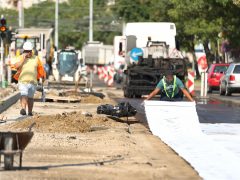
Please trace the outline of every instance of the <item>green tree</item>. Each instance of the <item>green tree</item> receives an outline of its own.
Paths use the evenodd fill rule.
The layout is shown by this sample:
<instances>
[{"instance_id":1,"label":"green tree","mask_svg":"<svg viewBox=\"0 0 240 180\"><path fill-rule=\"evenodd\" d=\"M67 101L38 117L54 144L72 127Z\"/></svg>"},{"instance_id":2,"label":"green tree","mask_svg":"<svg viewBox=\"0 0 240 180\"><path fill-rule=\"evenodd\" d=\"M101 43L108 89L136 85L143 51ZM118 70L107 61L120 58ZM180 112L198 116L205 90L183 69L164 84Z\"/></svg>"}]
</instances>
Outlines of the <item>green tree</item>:
<instances>
[{"instance_id":1,"label":"green tree","mask_svg":"<svg viewBox=\"0 0 240 180\"><path fill-rule=\"evenodd\" d=\"M59 4L59 48L63 48L69 45L74 46L79 49L82 47L83 43L88 41L89 25L89 0L69 0L69 3L63 3ZM101 41L107 44L112 44L114 35L120 34L119 29L113 27L111 24L114 18L113 19L112 11L106 6L107 0L94 0L94 8L93 27L94 35L93 39L97 41ZM36 5L26 10L25 11L25 27L54 27L55 17L55 2L47 1Z\"/></svg>"},{"instance_id":2,"label":"green tree","mask_svg":"<svg viewBox=\"0 0 240 180\"><path fill-rule=\"evenodd\" d=\"M212 55L218 48L212 49L213 53L210 50L208 45L210 41L213 47L217 47L217 40L219 32L227 31L225 38L231 39L232 45L236 46L237 43L235 43L239 36L239 32L237 28L239 25L239 8L230 0L210 0L212 1L204 0L170 0L173 4L173 8L169 10L169 15L173 18L176 23L177 29L180 35L181 42L183 43L188 50L193 50L193 46L195 42L201 40L204 46L207 56L209 60L213 60Z\"/></svg>"},{"instance_id":3,"label":"green tree","mask_svg":"<svg viewBox=\"0 0 240 180\"><path fill-rule=\"evenodd\" d=\"M124 0L117 0L116 3L115 7L113 9L116 13L118 18L122 19L126 22L148 22L152 21L154 22L167 21L167 22L171 21L170 17L168 15L168 10L172 7L172 3L168 0L130 0L132 1Z\"/></svg>"}]
</instances>

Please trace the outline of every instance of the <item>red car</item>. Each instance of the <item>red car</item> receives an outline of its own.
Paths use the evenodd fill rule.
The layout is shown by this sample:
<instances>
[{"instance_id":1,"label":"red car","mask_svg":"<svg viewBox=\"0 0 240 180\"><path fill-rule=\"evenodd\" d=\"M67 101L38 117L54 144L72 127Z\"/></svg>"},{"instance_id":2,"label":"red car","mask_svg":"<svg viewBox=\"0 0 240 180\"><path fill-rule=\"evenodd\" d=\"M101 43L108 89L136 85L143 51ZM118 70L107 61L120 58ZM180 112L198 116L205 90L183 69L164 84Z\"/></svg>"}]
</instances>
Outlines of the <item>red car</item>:
<instances>
[{"instance_id":1,"label":"red car","mask_svg":"<svg viewBox=\"0 0 240 180\"><path fill-rule=\"evenodd\" d=\"M214 90L219 90L220 84L220 78L223 76L227 69L229 65L230 64L211 64L210 68L208 70L208 81L207 79L208 87L208 92L210 93Z\"/></svg>"}]
</instances>

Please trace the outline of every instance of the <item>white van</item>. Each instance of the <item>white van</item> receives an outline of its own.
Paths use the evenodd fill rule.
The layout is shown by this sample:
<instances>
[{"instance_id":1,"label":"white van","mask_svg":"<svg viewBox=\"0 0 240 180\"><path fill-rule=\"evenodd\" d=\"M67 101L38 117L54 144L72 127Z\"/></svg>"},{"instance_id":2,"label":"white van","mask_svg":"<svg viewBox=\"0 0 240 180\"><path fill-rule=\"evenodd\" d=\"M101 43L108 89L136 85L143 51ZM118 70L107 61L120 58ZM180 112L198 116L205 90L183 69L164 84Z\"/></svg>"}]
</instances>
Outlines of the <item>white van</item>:
<instances>
[{"instance_id":1,"label":"white van","mask_svg":"<svg viewBox=\"0 0 240 180\"><path fill-rule=\"evenodd\" d=\"M152 41L157 41L166 42L166 44L170 46L168 47L172 49L176 48L175 35L176 37L176 27L174 23L170 22L136 22L132 23L127 23L126 26L125 30L123 32L125 33L122 35L128 36L132 35L136 36L137 39L136 46L140 48L142 47L146 47L148 39L150 36Z\"/></svg>"}]
</instances>

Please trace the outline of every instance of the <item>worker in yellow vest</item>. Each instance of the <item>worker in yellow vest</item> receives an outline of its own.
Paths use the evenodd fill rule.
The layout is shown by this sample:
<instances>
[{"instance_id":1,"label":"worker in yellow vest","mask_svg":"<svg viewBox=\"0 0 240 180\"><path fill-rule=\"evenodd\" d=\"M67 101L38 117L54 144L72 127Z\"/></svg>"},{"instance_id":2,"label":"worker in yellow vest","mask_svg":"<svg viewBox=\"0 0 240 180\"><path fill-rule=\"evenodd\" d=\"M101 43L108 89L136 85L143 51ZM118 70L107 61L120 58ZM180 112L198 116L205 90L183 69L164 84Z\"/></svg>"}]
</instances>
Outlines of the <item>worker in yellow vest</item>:
<instances>
[{"instance_id":1,"label":"worker in yellow vest","mask_svg":"<svg viewBox=\"0 0 240 180\"><path fill-rule=\"evenodd\" d=\"M183 98L183 94L186 96L189 101L194 101L194 100L189 93L185 88L184 85L180 79L173 74L173 71L170 70L166 72L164 77L160 80L155 89L147 96L146 100L149 100L160 92L160 100L163 101L181 101Z\"/></svg>"}]
</instances>

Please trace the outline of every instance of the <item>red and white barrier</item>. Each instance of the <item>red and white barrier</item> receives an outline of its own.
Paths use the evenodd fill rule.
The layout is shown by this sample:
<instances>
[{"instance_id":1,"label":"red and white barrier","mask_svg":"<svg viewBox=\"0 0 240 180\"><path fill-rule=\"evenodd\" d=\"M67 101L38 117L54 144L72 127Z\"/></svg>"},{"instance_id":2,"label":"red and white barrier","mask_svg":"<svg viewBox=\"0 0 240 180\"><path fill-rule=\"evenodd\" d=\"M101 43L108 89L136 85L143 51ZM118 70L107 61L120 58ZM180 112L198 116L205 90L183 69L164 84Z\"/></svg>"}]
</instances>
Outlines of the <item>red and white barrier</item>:
<instances>
[{"instance_id":1,"label":"red and white barrier","mask_svg":"<svg viewBox=\"0 0 240 180\"><path fill-rule=\"evenodd\" d=\"M108 66L104 66L106 67L103 67L103 73L104 75L103 74L104 78L104 82L107 83L108 79Z\"/></svg>"},{"instance_id":2,"label":"red and white barrier","mask_svg":"<svg viewBox=\"0 0 240 180\"><path fill-rule=\"evenodd\" d=\"M115 72L114 66L107 66L109 67L108 70L109 68L109 72L108 75L109 73L108 80L108 86L112 86L113 85Z\"/></svg>"},{"instance_id":3,"label":"red and white barrier","mask_svg":"<svg viewBox=\"0 0 240 180\"><path fill-rule=\"evenodd\" d=\"M98 77L101 81L102 80L104 76L103 72L103 68L104 67L100 66L98 68Z\"/></svg>"},{"instance_id":4,"label":"red and white barrier","mask_svg":"<svg viewBox=\"0 0 240 180\"><path fill-rule=\"evenodd\" d=\"M114 82L114 78L115 72L114 66L101 66L97 68L98 76L100 80L104 80L104 81L108 86L112 86Z\"/></svg>"},{"instance_id":5,"label":"red and white barrier","mask_svg":"<svg viewBox=\"0 0 240 180\"><path fill-rule=\"evenodd\" d=\"M194 88L194 72L188 72L188 83L187 84L189 92L191 95L195 95Z\"/></svg>"}]
</instances>

